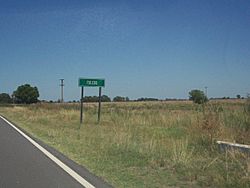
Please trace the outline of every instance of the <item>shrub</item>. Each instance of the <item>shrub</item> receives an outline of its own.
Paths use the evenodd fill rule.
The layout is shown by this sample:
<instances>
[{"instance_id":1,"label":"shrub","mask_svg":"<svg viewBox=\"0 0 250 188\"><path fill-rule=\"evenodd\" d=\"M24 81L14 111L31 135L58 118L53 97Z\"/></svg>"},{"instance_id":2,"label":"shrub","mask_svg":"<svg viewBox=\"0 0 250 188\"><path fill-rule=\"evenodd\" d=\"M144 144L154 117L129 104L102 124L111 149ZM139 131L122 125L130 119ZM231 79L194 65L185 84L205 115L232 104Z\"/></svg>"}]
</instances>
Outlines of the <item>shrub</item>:
<instances>
[{"instance_id":1,"label":"shrub","mask_svg":"<svg viewBox=\"0 0 250 188\"><path fill-rule=\"evenodd\" d=\"M193 102L198 104L202 104L208 101L208 99L206 95L205 95L203 91L195 89L196 90L191 90L189 93L189 99L193 101Z\"/></svg>"}]
</instances>

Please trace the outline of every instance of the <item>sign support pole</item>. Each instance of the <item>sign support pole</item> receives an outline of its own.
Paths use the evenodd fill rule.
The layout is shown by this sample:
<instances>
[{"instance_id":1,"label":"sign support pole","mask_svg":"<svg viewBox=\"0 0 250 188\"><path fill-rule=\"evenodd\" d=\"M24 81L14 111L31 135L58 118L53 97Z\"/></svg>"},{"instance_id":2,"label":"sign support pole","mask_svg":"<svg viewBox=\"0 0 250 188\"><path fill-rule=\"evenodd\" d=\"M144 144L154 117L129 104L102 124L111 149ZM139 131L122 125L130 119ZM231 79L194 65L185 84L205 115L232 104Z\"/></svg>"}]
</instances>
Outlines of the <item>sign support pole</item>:
<instances>
[{"instance_id":1,"label":"sign support pole","mask_svg":"<svg viewBox=\"0 0 250 188\"><path fill-rule=\"evenodd\" d=\"M98 124L100 121L101 107L101 87L99 87L99 101L98 114Z\"/></svg>"},{"instance_id":2,"label":"sign support pole","mask_svg":"<svg viewBox=\"0 0 250 188\"><path fill-rule=\"evenodd\" d=\"M78 86L81 87L81 99L80 106L81 104L80 117L80 124L84 123L83 122L83 101L84 91L84 87L99 87L99 97L98 114L98 123L100 122L101 110L101 93L102 87L105 87L105 79L87 78L79 78L78 82Z\"/></svg>"},{"instance_id":3,"label":"sign support pole","mask_svg":"<svg viewBox=\"0 0 250 188\"><path fill-rule=\"evenodd\" d=\"M82 85L81 90L81 103L80 101L81 105L80 116L80 124L82 124L83 116L83 98L84 92L84 88Z\"/></svg>"}]
</instances>

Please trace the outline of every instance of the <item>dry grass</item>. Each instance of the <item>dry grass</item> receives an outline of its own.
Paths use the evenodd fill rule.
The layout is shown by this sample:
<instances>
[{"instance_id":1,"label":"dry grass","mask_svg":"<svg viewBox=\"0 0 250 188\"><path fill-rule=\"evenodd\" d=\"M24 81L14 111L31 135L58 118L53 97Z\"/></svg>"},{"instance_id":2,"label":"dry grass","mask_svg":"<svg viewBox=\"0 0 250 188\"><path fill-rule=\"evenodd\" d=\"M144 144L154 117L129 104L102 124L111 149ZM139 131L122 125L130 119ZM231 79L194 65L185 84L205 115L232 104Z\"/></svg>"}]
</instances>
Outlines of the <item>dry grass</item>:
<instances>
[{"instance_id":1,"label":"dry grass","mask_svg":"<svg viewBox=\"0 0 250 188\"><path fill-rule=\"evenodd\" d=\"M118 103L107 103L103 104L101 124L97 124L97 104L86 104L84 110L84 123L79 129L79 105L73 104L42 104L26 106L6 107L0 108L0 113L6 116L30 133L56 148L77 162L87 167L92 171L103 178L116 187L167 187L171 186L182 187L223 187L227 186L244 187L250 187L249 170L249 156L238 153L219 153L214 141L218 140L239 141L250 145L250 124L249 113L245 109L245 103L236 101L223 103L214 101L205 106L194 105L189 101L166 102L140 102Z\"/></svg>"}]
</instances>

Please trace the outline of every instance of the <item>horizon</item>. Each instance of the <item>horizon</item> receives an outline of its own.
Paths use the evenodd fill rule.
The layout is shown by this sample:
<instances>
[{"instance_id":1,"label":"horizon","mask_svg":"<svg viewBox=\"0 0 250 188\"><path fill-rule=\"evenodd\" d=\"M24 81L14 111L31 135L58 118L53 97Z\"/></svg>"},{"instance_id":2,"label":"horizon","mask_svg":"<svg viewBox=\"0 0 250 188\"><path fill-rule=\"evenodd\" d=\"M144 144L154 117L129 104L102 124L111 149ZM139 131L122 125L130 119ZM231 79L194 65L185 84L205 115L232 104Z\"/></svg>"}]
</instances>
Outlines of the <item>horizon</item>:
<instances>
[{"instance_id":1,"label":"horizon","mask_svg":"<svg viewBox=\"0 0 250 188\"><path fill-rule=\"evenodd\" d=\"M249 84L250 60L250 1L175 1L171 0L167 1L159 0L155 1L145 0L142 4L139 0L125 1L82 1L78 0L68 1L33 1L29 0L24 2L15 0L7 2L0 2L0 21L1 25L0 34L0 49L1 53L0 60L0 93L6 93L11 94L19 86L27 83L38 88L40 95L39 100L55 101L60 98L60 79L64 78L65 83L64 92L65 101L80 100L80 89L78 85L78 78L82 77L93 78L105 78L106 84L102 94L108 96L112 99L116 96L124 96L134 100L142 97L164 99L168 98L187 99L189 90L198 89L204 91L208 87L208 98L219 98L226 97L235 98L238 94L245 98L250 91ZM94 88L86 88L85 96L98 95L98 90Z\"/></svg>"}]
</instances>

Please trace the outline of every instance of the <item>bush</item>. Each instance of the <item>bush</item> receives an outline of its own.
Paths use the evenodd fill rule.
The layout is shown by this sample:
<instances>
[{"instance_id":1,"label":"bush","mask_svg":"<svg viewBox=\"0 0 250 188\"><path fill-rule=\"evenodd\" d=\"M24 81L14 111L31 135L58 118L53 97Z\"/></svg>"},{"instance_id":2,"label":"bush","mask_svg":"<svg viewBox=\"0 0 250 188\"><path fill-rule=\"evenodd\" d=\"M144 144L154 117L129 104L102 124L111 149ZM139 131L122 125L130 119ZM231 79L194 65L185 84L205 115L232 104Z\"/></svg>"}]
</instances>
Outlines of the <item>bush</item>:
<instances>
[{"instance_id":1,"label":"bush","mask_svg":"<svg viewBox=\"0 0 250 188\"><path fill-rule=\"evenodd\" d=\"M202 104L208 101L208 99L206 95L205 95L203 91L199 90L191 90L189 93L189 99L193 101L193 102L198 104Z\"/></svg>"}]
</instances>

